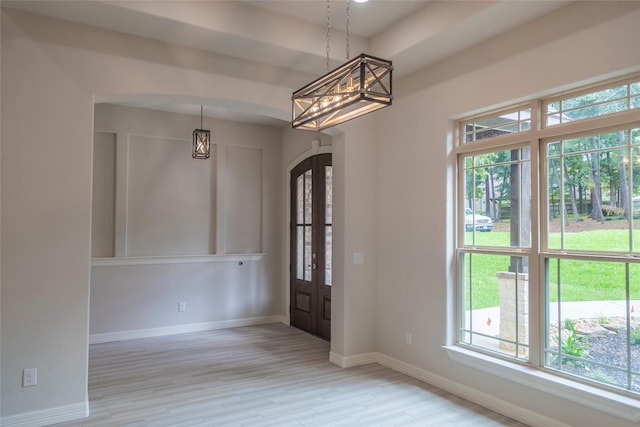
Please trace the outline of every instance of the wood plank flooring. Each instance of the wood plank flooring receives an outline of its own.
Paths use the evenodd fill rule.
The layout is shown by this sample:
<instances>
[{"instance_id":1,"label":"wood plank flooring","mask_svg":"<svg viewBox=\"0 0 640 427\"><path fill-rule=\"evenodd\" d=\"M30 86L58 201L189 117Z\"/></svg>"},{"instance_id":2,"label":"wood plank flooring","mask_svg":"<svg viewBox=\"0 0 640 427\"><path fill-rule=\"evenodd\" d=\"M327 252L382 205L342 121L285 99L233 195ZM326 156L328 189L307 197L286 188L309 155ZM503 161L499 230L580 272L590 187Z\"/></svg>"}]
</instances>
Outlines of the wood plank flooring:
<instances>
[{"instance_id":1,"label":"wood plank flooring","mask_svg":"<svg viewBox=\"0 0 640 427\"><path fill-rule=\"evenodd\" d=\"M407 376L376 364L343 369L328 362L329 343L283 324L273 324L91 345L89 360L89 393L91 417L57 426L217 426L224 427L251 426L309 426L354 427L391 426L414 427L418 426L447 427L523 426L523 424L490 411Z\"/></svg>"}]
</instances>

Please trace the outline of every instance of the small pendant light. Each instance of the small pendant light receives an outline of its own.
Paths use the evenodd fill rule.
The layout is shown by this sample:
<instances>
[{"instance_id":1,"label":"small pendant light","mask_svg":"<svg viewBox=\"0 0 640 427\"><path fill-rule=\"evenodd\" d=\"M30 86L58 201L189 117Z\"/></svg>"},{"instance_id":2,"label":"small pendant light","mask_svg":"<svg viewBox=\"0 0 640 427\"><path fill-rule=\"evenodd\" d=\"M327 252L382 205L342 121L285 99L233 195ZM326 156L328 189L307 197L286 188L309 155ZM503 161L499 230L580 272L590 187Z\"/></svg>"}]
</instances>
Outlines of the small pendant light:
<instances>
[{"instance_id":1,"label":"small pendant light","mask_svg":"<svg viewBox=\"0 0 640 427\"><path fill-rule=\"evenodd\" d=\"M210 130L202 129L203 125L203 107L201 104L201 122L200 129L195 129L193 132L193 146L192 157L195 159L206 159L210 157L210 137L211 133Z\"/></svg>"}]
</instances>

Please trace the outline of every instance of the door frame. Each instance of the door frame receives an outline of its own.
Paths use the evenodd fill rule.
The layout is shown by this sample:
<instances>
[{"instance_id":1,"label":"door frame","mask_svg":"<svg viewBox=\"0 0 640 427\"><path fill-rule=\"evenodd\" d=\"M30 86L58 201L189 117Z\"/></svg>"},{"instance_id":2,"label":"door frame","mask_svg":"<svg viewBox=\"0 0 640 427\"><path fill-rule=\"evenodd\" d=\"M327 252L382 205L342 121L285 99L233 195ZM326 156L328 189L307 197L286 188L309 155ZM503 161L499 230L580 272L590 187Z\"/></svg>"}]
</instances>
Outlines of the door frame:
<instances>
[{"instance_id":1,"label":"door frame","mask_svg":"<svg viewBox=\"0 0 640 427\"><path fill-rule=\"evenodd\" d=\"M321 140L317 138L311 141L312 148L301 154L295 159L287 165L286 174L285 192L286 202L286 215L285 232L283 244L283 252L282 274L287 276L283 281L285 285L283 291L282 306L284 313L284 318L287 325L291 325L291 314L289 308L291 303L290 299L291 289L290 271L289 266L291 262L291 246L290 242L291 236L290 228L291 218L291 171L300 163L310 157L320 154L333 154L333 147L330 145L320 145ZM333 303L331 310L333 319Z\"/></svg>"}]
</instances>

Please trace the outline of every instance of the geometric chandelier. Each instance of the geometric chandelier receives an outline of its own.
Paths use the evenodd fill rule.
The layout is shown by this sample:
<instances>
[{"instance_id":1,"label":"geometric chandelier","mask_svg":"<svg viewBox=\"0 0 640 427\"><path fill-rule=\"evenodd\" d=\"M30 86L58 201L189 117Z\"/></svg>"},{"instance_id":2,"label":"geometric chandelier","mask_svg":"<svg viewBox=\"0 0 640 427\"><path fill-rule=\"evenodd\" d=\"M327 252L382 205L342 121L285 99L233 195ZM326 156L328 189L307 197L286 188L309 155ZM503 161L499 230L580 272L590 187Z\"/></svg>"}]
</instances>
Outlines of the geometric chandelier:
<instances>
[{"instance_id":1,"label":"geometric chandelier","mask_svg":"<svg viewBox=\"0 0 640 427\"><path fill-rule=\"evenodd\" d=\"M210 130L202 129L203 106L201 104L201 124L200 129L195 129L193 132L193 144L192 157L196 159L205 159L209 158L210 154Z\"/></svg>"},{"instance_id":2,"label":"geometric chandelier","mask_svg":"<svg viewBox=\"0 0 640 427\"><path fill-rule=\"evenodd\" d=\"M392 62L371 56L363 53L339 67L293 93L292 98L292 127L301 129L318 131L328 128L388 106L392 104Z\"/></svg>"},{"instance_id":3,"label":"geometric chandelier","mask_svg":"<svg viewBox=\"0 0 640 427\"><path fill-rule=\"evenodd\" d=\"M347 0L346 31L346 52L347 62L334 70L329 71L330 27L330 0L327 0L327 17L326 74L296 91L292 94L292 127L307 130L319 131L362 116L392 104L392 76L393 66L391 61L378 58L363 53L349 61L350 17L349 0Z\"/></svg>"}]
</instances>

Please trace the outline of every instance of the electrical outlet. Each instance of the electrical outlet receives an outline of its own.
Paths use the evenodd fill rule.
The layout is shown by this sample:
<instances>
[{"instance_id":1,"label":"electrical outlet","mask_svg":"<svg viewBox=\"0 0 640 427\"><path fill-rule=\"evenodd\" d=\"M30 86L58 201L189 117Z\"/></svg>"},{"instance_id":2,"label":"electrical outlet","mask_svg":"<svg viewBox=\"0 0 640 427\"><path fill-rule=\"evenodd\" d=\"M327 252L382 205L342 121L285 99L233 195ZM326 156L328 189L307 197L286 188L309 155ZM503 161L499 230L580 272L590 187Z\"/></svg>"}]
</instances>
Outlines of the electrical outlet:
<instances>
[{"instance_id":1,"label":"electrical outlet","mask_svg":"<svg viewBox=\"0 0 640 427\"><path fill-rule=\"evenodd\" d=\"M37 368L28 368L23 370L23 387L37 386Z\"/></svg>"},{"instance_id":2,"label":"electrical outlet","mask_svg":"<svg viewBox=\"0 0 640 427\"><path fill-rule=\"evenodd\" d=\"M179 312L186 312L186 303L185 301L181 301L180 303L179 301Z\"/></svg>"},{"instance_id":3,"label":"electrical outlet","mask_svg":"<svg viewBox=\"0 0 640 427\"><path fill-rule=\"evenodd\" d=\"M353 254L354 262L353 260L354 264L359 265L364 263L364 253L358 252L357 252Z\"/></svg>"},{"instance_id":4,"label":"electrical outlet","mask_svg":"<svg viewBox=\"0 0 640 427\"><path fill-rule=\"evenodd\" d=\"M410 332L405 332L405 341L406 345L412 346L412 333Z\"/></svg>"}]
</instances>

